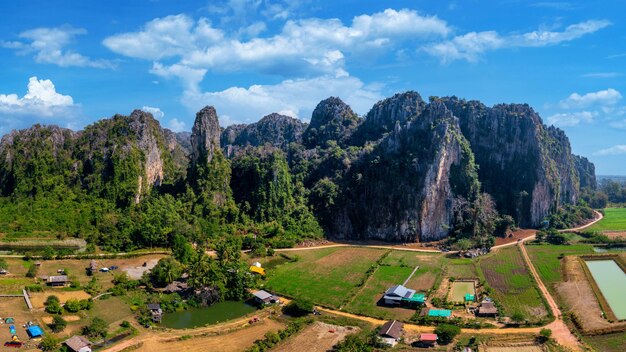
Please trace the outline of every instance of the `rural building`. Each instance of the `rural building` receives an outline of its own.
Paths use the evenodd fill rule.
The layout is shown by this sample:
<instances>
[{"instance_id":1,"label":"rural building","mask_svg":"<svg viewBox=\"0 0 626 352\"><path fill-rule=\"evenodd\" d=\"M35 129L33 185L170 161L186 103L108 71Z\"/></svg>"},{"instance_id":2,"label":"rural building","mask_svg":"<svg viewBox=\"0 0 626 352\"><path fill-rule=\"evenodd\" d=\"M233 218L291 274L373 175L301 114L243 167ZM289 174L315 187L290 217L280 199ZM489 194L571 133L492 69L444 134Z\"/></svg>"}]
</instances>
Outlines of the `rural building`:
<instances>
[{"instance_id":1,"label":"rural building","mask_svg":"<svg viewBox=\"0 0 626 352\"><path fill-rule=\"evenodd\" d=\"M177 293L188 290L189 288L188 284L185 282L177 281L173 281L173 282L167 285L163 290L163 292L168 293Z\"/></svg>"},{"instance_id":2,"label":"rural building","mask_svg":"<svg viewBox=\"0 0 626 352\"><path fill-rule=\"evenodd\" d=\"M27 333L30 338L36 338L40 337L44 335L43 330L39 327L40 326L34 325L27 328Z\"/></svg>"},{"instance_id":3,"label":"rural building","mask_svg":"<svg viewBox=\"0 0 626 352\"><path fill-rule=\"evenodd\" d=\"M451 310L441 309L427 308L425 308L420 311L420 316L436 317L449 318L451 317Z\"/></svg>"},{"instance_id":4,"label":"rural building","mask_svg":"<svg viewBox=\"0 0 626 352\"><path fill-rule=\"evenodd\" d=\"M92 352L91 345L92 347L92 343L84 337L75 335L68 339L62 343L70 350L76 352Z\"/></svg>"},{"instance_id":5,"label":"rural building","mask_svg":"<svg viewBox=\"0 0 626 352\"><path fill-rule=\"evenodd\" d=\"M395 320L393 320L385 323L379 330L378 335L382 342L393 347L396 345L401 338L404 330L403 331L404 324Z\"/></svg>"},{"instance_id":6,"label":"rural building","mask_svg":"<svg viewBox=\"0 0 626 352\"><path fill-rule=\"evenodd\" d=\"M424 333L419 335L419 342L421 346L427 347L431 347L436 345L438 337L437 334L429 333Z\"/></svg>"},{"instance_id":7,"label":"rural building","mask_svg":"<svg viewBox=\"0 0 626 352\"><path fill-rule=\"evenodd\" d=\"M266 291L262 290L260 290L253 293L254 298L257 303L261 305L264 305L276 303L280 300L275 296Z\"/></svg>"},{"instance_id":8,"label":"rural building","mask_svg":"<svg viewBox=\"0 0 626 352\"><path fill-rule=\"evenodd\" d=\"M386 291L383 297L384 303L388 305L412 305L423 304L425 300L424 294L416 294L416 291L405 287L402 285L395 285Z\"/></svg>"},{"instance_id":9,"label":"rural building","mask_svg":"<svg viewBox=\"0 0 626 352\"><path fill-rule=\"evenodd\" d=\"M87 269L87 273L88 275L92 275L97 272L97 265L95 260L91 260L90 263L89 267Z\"/></svg>"},{"instance_id":10,"label":"rural building","mask_svg":"<svg viewBox=\"0 0 626 352\"><path fill-rule=\"evenodd\" d=\"M52 286L65 286L67 285L69 281L68 276L64 275L61 275L57 276L49 276L47 279L47 285Z\"/></svg>"},{"instance_id":11,"label":"rural building","mask_svg":"<svg viewBox=\"0 0 626 352\"><path fill-rule=\"evenodd\" d=\"M480 306L477 311L477 315L481 317L495 317L497 314L497 308L494 303L490 300L485 300L481 302Z\"/></svg>"},{"instance_id":12,"label":"rural building","mask_svg":"<svg viewBox=\"0 0 626 352\"><path fill-rule=\"evenodd\" d=\"M160 304L152 303L147 305L147 307L150 312L152 317L152 321L156 323L160 323L162 318L162 310L160 306Z\"/></svg>"}]
</instances>

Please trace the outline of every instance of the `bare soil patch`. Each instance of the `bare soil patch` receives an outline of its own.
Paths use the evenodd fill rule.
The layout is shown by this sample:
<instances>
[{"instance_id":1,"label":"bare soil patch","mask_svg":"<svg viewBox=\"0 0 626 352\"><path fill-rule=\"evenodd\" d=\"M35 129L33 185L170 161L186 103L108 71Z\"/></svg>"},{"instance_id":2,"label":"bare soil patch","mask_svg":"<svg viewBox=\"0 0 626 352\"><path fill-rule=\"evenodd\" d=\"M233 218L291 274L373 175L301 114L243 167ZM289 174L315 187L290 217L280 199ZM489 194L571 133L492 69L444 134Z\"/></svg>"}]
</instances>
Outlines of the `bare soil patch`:
<instances>
[{"instance_id":1,"label":"bare soil patch","mask_svg":"<svg viewBox=\"0 0 626 352\"><path fill-rule=\"evenodd\" d=\"M620 238L626 240L626 231L603 231L602 233L611 239L615 239Z\"/></svg>"},{"instance_id":2,"label":"bare soil patch","mask_svg":"<svg viewBox=\"0 0 626 352\"><path fill-rule=\"evenodd\" d=\"M347 327L334 325L318 322L317 322L306 328L296 336L279 345L273 352L289 352L296 351L319 352L324 352L329 350L336 344L344 339L349 334L357 332L358 328Z\"/></svg>"},{"instance_id":3,"label":"bare soil patch","mask_svg":"<svg viewBox=\"0 0 626 352\"><path fill-rule=\"evenodd\" d=\"M90 295L83 291L62 291L54 291L40 292L30 293L30 299L34 309L41 309L45 308L44 303L48 296L53 295L57 296L62 304L71 299L78 299L78 300L91 298Z\"/></svg>"},{"instance_id":4,"label":"bare soil patch","mask_svg":"<svg viewBox=\"0 0 626 352\"><path fill-rule=\"evenodd\" d=\"M155 351L164 352L206 351L219 352L236 352L243 351L250 347L257 339L263 339L264 334L270 331L277 331L283 328L283 324L270 319L266 319L262 322L234 332L220 335L196 337L184 340L166 340L162 339L157 336L151 336L143 340L143 345L134 350L140 352L151 352Z\"/></svg>"},{"instance_id":5,"label":"bare soil patch","mask_svg":"<svg viewBox=\"0 0 626 352\"><path fill-rule=\"evenodd\" d=\"M81 320L81 317L77 315L62 315L63 319L67 322L73 322ZM42 316L42 321L46 324L51 324L53 321L53 317L51 316L44 316L43 318Z\"/></svg>"},{"instance_id":6,"label":"bare soil patch","mask_svg":"<svg viewBox=\"0 0 626 352\"><path fill-rule=\"evenodd\" d=\"M597 332L610 331L614 329L626 329L626 322L618 323L610 323L603 318L601 309L590 284L583 270L581 261L578 257L566 256L563 260L563 270L564 282L557 283L555 286L557 292L564 302L570 311L574 313L577 318L577 323L583 332L587 334Z\"/></svg>"},{"instance_id":7,"label":"bare soil patch","mask_svg":"<svg viewBox=\"0 0 626 352\"><path fill-rule=\"evenodd\" d=\"M152 257L130 258L133 259L142 259L138 261L137 260L133 261L123 262L119 265L121 269L127 273L130 278L135 280L140 279L144 273L150 270L155 267L158 262L163 256L155 256L157 257ZM144 262L147 265L143 266Z\"/></svg>"},{"instance_id":8,"label":"bare soil patch","mask_svg":"<svg viewBox=\"0 0 626 352\"><path fill-rule=\"evenodd\" d=\"M420 274L416 273L407 283L406 287L420 291L427 291L433 287L438 276L431 272L425 272L427 273Z\"/></svg>"},{"instance_id":9,"label":"bare soil patch","mask_svg":"<svg viewBox=\"0 0 626 352\"><path fill-rule=\"evenodd\" d=\"M517 242L518 240L526 238L535 235L536 231L537 230L531 229L521 229L508 233L506 238L496 237L495 242L496 246L510 243Z\"/></svg>"}]
</instances>

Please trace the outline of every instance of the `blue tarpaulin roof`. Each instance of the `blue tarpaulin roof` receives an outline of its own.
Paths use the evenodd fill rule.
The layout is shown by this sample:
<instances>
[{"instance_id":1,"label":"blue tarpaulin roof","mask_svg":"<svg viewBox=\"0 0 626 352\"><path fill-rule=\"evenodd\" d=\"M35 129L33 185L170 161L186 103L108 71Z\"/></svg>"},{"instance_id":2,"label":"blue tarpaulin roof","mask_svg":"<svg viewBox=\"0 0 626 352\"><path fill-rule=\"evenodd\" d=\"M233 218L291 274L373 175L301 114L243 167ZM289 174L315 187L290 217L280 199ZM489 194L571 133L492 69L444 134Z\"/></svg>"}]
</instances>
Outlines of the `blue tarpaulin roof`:
<instances>
[{"instance_id":1,"label":"blue tarpaulin roof","mask_svg":"<svg viewBox=\"0 0 626 352\"><path fill-rule=\"evenodd\" d=\"M28 336L29 335L31 338L43 336L44 332L42 330L39 326L32 326L27 329Z\"/></svg>"},{"instance_id":2,"label":"blue tarpaulin roof","mask_svg":"<svg viewBox=\"0 0 626 352\"><path fill-rule=\"evenodd\" d=\"M451 316L451 310L435 309L430 309L428 313L428 316L435 317L447 317Z\"/></svg>"}]
</instances>

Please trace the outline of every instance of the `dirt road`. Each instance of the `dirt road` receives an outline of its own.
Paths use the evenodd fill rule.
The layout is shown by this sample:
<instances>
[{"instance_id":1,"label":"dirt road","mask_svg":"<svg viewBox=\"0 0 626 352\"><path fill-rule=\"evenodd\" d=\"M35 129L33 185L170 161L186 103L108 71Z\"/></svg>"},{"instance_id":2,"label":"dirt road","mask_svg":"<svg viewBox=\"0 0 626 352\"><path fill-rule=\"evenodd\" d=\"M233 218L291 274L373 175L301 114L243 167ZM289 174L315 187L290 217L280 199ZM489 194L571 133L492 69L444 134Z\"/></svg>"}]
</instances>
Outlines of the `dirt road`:
<instances>
[{"instance_id":1,"label":"dirt road","mask_svg":"<svg viewBox=\"0 0 626 352\"><path fill-rule=\"evenodd\" d=\"M552 330L552 337L560 344L574 351L582 351L578 340L571 332L562 319L562 313L557 304L541 280L536 270L529 257L522 240L519 245L522 255L534 278L542 294L545 298L552 313L555 316L556 320L546 326L546 327Z\"/></svg>"}]
</instances>

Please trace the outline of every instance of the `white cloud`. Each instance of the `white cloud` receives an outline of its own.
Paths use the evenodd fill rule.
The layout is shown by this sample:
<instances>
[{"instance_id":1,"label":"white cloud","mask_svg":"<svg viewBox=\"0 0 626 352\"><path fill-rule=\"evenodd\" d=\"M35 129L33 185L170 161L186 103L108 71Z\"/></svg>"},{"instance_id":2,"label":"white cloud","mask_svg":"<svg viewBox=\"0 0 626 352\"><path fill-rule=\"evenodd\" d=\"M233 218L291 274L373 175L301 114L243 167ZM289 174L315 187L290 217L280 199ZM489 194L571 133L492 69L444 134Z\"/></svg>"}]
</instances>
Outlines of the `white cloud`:
<instances>
[{"instance_id":1,"label":"white cloud","mask_svg":"<svg viewBox=\"0 0 626 352\"><path fill-rule=\"evenodd\" d=\"M187 91L182 101L194 112L206 105L211 105L215 106L220 117L220 124L226 126L235 123L248 123L256 121L261 117L277 111L290 116L308 119L316 105L322 100L330 96L338 96L351 106L357 113L364 114L374 103L383 98L378 86L367 86L357 78L346 76L339 77L331 76L321 76L316 78L304 79L286 80L274 85L254 85L247 88L233 87L221 91L197 93Z\"/></svg>"},{"instance_id":2,"label":"white cloud","mask_svg":"<svg viewBox=\"0 0 626 352\"><path fill-rule=\"evenodd\" d=\"M26 42L17 41L5 42L0 42L0 46L11 49L17 50L17 54L23 54L34 53L34 58L36 62L54 64L63 67L83 67L106 68L114 68L113 64L106 60L94 60L80 54L65 47L71 44L76 36L88 33L85 29L66 26L65 27L47 28L38 28L25 31L18 36Z\"/></svg>"},{"instance_id":3,"label":"white cloud","mask_svg":"<svg viewBox=\"0 0 626 352\"><path fill-rule=\"evenodd\" d=\"M157 107L143 106L141 109L141 110L152 114L155 119L159 120L163 118L165 114L164 113L164 112L160 110L161 109Z\"/></svg>"},{"instance_id":4,"label":"white cloud","mask_svg":"<svg viewBox=\"0 0 626 352\"><path fill-rule=\"evenodd\" d=\"M174 118L170 120L169 119L167 127L171 130L175 132L179 132L184 131L186 130L186 126L185 122L178 120L180 119Z\"/></svg>"},{"instance_id":5,"label":"white cloud","mask_svg":"<svg viewBox=\"0 0 626 352\"><path fill-rule=\"evenodd\" d=\"M612 88L609 89L587 93L583 95L577 93L573 93L567 98L561 101L559 104L562 108L568 109L589 107L595 105L608 106L615 105L622 97L619 91Z\"/></svg>"},{"instance_id":6,"label":"white cloud","mask_svg":"<svg viewBox=\"0 0 626 352\"><path fill-rule=\"evenodd\" d=\"M78 109L71 96L58 93L52 81L44 79L40 80L36 77L30 77L27 92L24 96L20 97L16 94L0 94L0 133L5 133L14 128L26 127L35 122L49 122L60 123L66 126L72 123Z\"/></svg>"},{"instance_id":7,"label":"white cloud","mask_svg":"<svg viewBox=\"0 0 626 352\"><path fill-rule=\"evenodd\" d=\"M169 79L174 78L178 78L186 85L186 89L194 91L198 89L198 85L203 79L207 71L206 69L193 68L185 65L178 64L174 64L170 66L165 66L159 62L155 62L150 72L161 77Z\"/></svg>"},{"instance_id":8,"label":"white cloud","mask_svg":"<svg viewBox=\"0 0 626 352\"><path fill-rule=\"evenodd\" d=\"M548 123L557 126L561 127L568 126L573 126L577 125L581 123L588 123L593 122L594 118L599 114L597 112L589 111L580 111L582 112L561 113L555 114L548 117Z\"/></svg>"},{"instance_id":9,"label":"white cloud","mask_svg":"<svg viewBox=\"0 0 626 352\"><path fill-rule=\"evenodd\" d=\"M596 72L594 73L590 73L582 74L581 77L586 78L614 78L618 77L623 76L623 74L619 72Z\"/></svg>"},{"instance_id":10,"label":"white cloud","mask_svg":"<svg viewBox=\"0 0 626 352\"><path fill-rule=\"evenodd\" d=\"M400 10L388 9L382 12L354 17L350 26L337 19L310 18L287 21L277 35L266 37L254 37L248 40L239 39L240 34L257 35L264 30L265 24L258 22L229 33L213 27L207 19L201 18L197 21L184 14L155 19L145 24L140 31L120 34L106 38L102 43L112 51L126 56L162 62L166 58L177 58L178 62L170 66L192 70L231 71L254 71L290 77L317 74L343 75L345 71L344 58L346 54L361 54L370 56L376 50L383 52L389 47L406 40L420 40L447 35L451 30L446 22L434 16L423 16L413 10L404 9ZM177 76L183 80L190 79L199 82L196 77L203 71L195 71L192 75L168 72L164 64L157 63L151 72L165 76Z\"/></svg>"},{"instance_id":11,"label":"white cloud","mask_svg":"<svg viewBox=\"0 0 626 352\"><path fill-rule=\"evenodd\" d=\"M626 145L616 145L609 148L603 149L595 152L594 155L602 156L615 155L621 155L626 154Z\"/></svg>"},{"instance_id":12,"label":"white cloud","mask_svg":"<svg viewBox=\"0 0 626 352\"><path fill-rule=\"evenodd\" d=\"M486 52L504 48L527 47L540 47L554 45L564 42L575 40L587 34L593 33L610 25L611 22L604 20L591 20L567 26L563 31L540 30L519 34L502 35L494 31L472 32L457 36L444 42L431 44L423 47L420 49L431 55L440 59L444 64L455 60L466 60L470 62L475 62Z\"/></svg>"}]
</instances>

